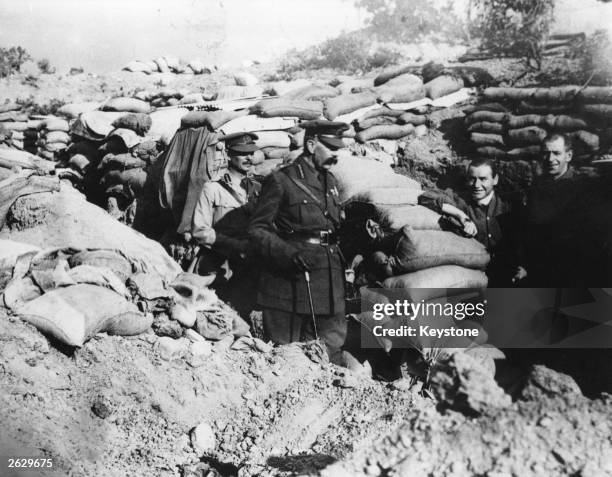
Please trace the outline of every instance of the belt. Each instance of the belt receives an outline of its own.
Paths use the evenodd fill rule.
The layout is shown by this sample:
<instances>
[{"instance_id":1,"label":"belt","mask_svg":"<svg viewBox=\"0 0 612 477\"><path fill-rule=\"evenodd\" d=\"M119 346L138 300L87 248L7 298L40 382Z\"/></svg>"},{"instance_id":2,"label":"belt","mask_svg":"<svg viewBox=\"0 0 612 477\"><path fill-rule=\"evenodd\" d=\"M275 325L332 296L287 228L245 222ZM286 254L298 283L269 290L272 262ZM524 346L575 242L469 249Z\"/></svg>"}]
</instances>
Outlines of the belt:
<instances>
[{"instance_id":1,"label":"belt","mask_svg":"<svg viewBox=\"0 0 612 477\"><path fill-rule=\"evenodd\" d=\"M304 242L317 245L326 246L337 245L339 241L336 233L329 230L321 230L323 231L285 233L281 234L281 237L287 240Z\"/></svg>"}]
</instances>

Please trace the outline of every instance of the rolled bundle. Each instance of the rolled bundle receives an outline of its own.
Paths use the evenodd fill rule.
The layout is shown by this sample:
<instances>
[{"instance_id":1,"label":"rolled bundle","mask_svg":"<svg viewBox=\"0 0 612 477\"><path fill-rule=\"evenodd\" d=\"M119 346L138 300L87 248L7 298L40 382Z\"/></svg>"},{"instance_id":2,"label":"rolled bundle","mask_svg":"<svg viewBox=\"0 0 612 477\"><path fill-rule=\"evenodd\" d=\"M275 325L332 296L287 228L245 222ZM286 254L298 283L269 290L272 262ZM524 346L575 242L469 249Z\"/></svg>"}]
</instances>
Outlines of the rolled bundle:
<instances>
[{"instance_id":1,"label":"rolled bundle","mask_svg":"<svg viewBox=\"0 0 612 477\"><path fill-rule=\"evenodd\" d=\"M146 113L150 112L150 105L146 102L139 100L135 98L125 97L119 97L108 100L100 109L103 111L131 112L134 113Z\"/></svg>"},{"instance_id":2,"label":"rolled bundle","mask_svg":"<svg viewBox=\"0 0 612 477\"><path fill-rule=\"evenodd\" d=\"M475 145L480 146L487 146L504 147L505 143L503 137L497 134L491 134L471 132L470 139Z\"/></svg>"},{"instance_id":3,"label":"rolled bundle","mask_svg":"<svg viewBox=\"0 0 612 477\"><path fill-rule=\"evenodd\" d=\"M200 111L196 111L188 113L181 118L181 128L188 128L207 127L213 131L218 129L233 119L246 115L247 111L228 111L221 110L217 111L212 111L208 112Z\"/></svg>"},{"instance_id":4,"label":"rolled bundle","mask_svg":"<svg viewBox=\"0 0 612 477\"><path fill-rule=\"evenodd\" d=\"M404 289L409 296L408 298L418 301L439 298L445 296L449 293L449 289L481 289L486 288L488 282L486 274L480 270L475 270L455 265L444 265L442 266L421 270L416 272L388 278L383 283L383 287L391 289L398 288Z\"/></svg>"},{"instance_id":5,"label":"rolled bundle","mask_svg":"<svg viewBox=\"0 0 612 477\"><path fill-rule=\"evenodd\" d=\"M327 119L332 120L341 115L353 112L359 109L370 106L376 103L376 95L371 92L364 92L366 93L349 94L345 94L324 100L324 114Z\"/></svg>"},{"instance_id":6,"label":"rolled bundle","mask_svg":"<svg viewBox=\"0 0 612 477\"><path fill-rule=\"evenodd\" d=\"M319 101L311 101L290 99L280 98L260 101L250 108L250 113L265 117L295 117L306 120L311 120L320 118L323 113L323 103Z\"/></svg>"},{"instance_id":7,"label":"rolled bundle","mask_svg":"<svg viewBox=\"0 0 612 477\"><path fill-rule=\"evenodd\" d=\"M474 132L496 134L500 134L504 132L505 128L503 124L499 123L484 121L480 121L482 122L478 122L471 124L468 128L468 132Z\"/></svg>"},{"instance_id":8,"label":"rolled bundle","mask_svg":"<svg viewBox=\"0 0 612 477\"><path fill-rule=\"evenodd\" d=\"M464 87L464 83L462 79L451 75L442 75L425 84L424 86L427 97L434 99L453 93Z\"/></svg>"},{"instance_id":9,"label":"rolled bundle","mask_svg":"<svg viewBox=\"0 0 612 477\"><path fill-rule=\"evenodd\" d=\"M284 131L261 131L256 133L258 137L255 141L255 144L261 149L269 147L274 148L289 148L291 143L290 135Z\"/></svg>"},{"instance_id":10,"label":"rolled bundle","mask_svg":"<svg viewBox=\"0 0 612 477\"><path fill-rule=\"evenodd\" d=\"M395 124L393 125L389 125L373 126L366 130L361 131L356 134L355 141L362 143L375 139L399 139L413 133L415 128L412 124L400 125Z\"/></svg>"},{"instance_id":11,"label":"rolled bundle","mask_svg":"<svg viewBox=\"0 0 612 477\"><path fill-rule=\"evenodd\" d=\"M409 112L405 112L400 116L398 120L398 124L411 124L415 126L424 125L427 121L427 116L423 115L414 114Z\"/></svg>"},{"instance_id":12,"label":"rolled bundle","mask_svg":"<svg viewBox=\"0 0 612 477\"><path fill-rule=\"evenodd\" d=\"M507 138L509 143L517 145L534 145L541 144L542 140L546 137L547 131L536 126L530 126L524 128L507 130Z\"/></svg>"},{"instance_id":13,"label":"rolled bundle","mask_svg":"<svg viewBox=\"0 0 612 477\"><path fill-rule=\"evenodd\" d=\"M141 136L145 136L148 131L150 130L152 123L151 117L147 114L143 113L132 113L121 117L115 120L112 124L114 128L123 128L131 130L135 132Z\"/></svg>"}]
</instances>

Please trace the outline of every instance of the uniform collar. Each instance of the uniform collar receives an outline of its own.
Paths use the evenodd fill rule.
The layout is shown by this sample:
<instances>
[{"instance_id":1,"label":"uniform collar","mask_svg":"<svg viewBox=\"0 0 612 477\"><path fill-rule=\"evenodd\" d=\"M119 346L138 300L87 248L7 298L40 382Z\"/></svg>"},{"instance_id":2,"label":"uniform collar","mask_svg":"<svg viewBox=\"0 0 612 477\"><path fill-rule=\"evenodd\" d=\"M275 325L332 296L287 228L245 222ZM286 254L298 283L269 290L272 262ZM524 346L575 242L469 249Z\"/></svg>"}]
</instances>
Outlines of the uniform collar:
<instances>
[{"instance_id":1,"label":"uniform collar","mask_svg":"<svg viewBox=\"0 0 612 477\"><path fill-rule=\"evenodd\" d=\"M495 195L495 193L493 190L489 195L482 199L478 201L476 201L476 205L483 207L485 207L489 205L493 200Z\"/></svg>"}]
</instances>

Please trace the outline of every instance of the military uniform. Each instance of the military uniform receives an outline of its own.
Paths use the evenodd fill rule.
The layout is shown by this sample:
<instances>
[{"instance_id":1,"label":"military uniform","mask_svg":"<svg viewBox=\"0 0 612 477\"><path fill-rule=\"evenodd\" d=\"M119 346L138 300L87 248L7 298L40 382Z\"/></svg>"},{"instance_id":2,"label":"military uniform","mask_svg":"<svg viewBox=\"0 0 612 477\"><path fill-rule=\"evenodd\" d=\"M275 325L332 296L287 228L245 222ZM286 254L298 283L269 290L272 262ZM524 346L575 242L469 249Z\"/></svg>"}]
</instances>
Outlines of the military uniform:
<instances>
[{"instance_id":1,"label":"military uniform","mask_svg":"<svg viewBox=\"0 0 612 477\"><path fill-rule=\"evenodd\" d=\"M252 243L265 264L260 276L256 302L264 309L264 329L269 338L280 344L311 339L315 337L305 275L296 271L292 259L297 252L301 253L309 263L312 297L318 335L326 342L331 361L341 363L341 347L346 337L344 265L336 236L341 219L341 209L336 179L331 172L315 168L301 155L295 162L270 175L264 184L260 198L249 228Z\"/></svg>"}]
</instances>

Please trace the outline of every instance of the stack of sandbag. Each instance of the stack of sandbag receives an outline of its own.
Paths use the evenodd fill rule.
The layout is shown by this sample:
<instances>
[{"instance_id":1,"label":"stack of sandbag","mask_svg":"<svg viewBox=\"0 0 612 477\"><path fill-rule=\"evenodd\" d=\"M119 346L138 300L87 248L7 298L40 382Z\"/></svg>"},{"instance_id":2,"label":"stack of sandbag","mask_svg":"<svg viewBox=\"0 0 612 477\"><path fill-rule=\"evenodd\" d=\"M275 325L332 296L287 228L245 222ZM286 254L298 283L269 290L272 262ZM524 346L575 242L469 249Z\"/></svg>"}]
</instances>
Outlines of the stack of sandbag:
<instances>
[{"instance_id":1,"label":"stack of sandbag","mask_svg":"<svg viewBox=\"0 0 612 477\"><path fill-rule=\"evenodd\" d=\"M136 60L129 62L123 69L124 71L145 73L143 74L164 73L187 74L209 74L216 70L216 67L204 64L201 60L195 59L188 61L184 61L178 58L169 56L163 56L155 59L146 61Z\"/></svg>"},{"instance_id":2,"label":"stack of sandbag","mask_svg":"<svg viewBox=\"0 0 612 477\"><path fill-rule=\"evenodd\" d=\"M608 148L612 140L612 135L608 124L612 114L612 87L584 87L570 85L545 88L489 88L484 90L482 102L465 110L467 114L466 120L467 132L476 152L480 155L504 160L533 159L538 157L542 141L548 133L565 133L573 139L574 147L574 156L580 159L588 160L601 149Z\"/></svg>"},{"instance_id":3,"label":"stack of sandbag","mask_svg":"<svg viewBox=\"0 0 612 477\"><path fill-rule=\"evenodd\" d=\"M134 98L151 103L152 107L156 108L199 103L207 99L211 99L207 96L206 98L200 93L191 92L184 89L178 90L167 88L157 91L140 91L134 94Z\"/></svg>"},{"instance_id":4,"label":"stack of sandbag","mask_svg":"<svg viewBox=\"0 0 612 477\"><path fill-rule=\"evenodd\" d=\"M2 138L1 142L9 146L17 149L24 150L25 132L30 127L28 114L22 110L22 107L16 103L8 102L0 106L0 131Z\"/></svg>"},{"instance_id":5,"label":"stack of sandbag","mask_svg":"<svg viewBox=\"0 0 612 477\"><path fill-rule=\"evenodd\" d=\"M59 117L49 116L40 122L37 137L38 155L49 160L56 160L59 154L64 153L71 143L70 130L70 126L67 120Z\"/></svg>"},{"instance_id":6,"label":"stack of sandbag","mask_svg":"<svg viewBox=\"0 0 612 477\"><path fill-rule=\"evenodd\" d=\"M427 129L426 123L428 119L426 114L418 114L421 110L413 112L382 106L368 109L358 118L353 120L352 124L355 131L355 140L360 143L367 143L378 139L389 140L400 140L408 136L415 135L422 135Z\"/></svg>"}]
</instances>

